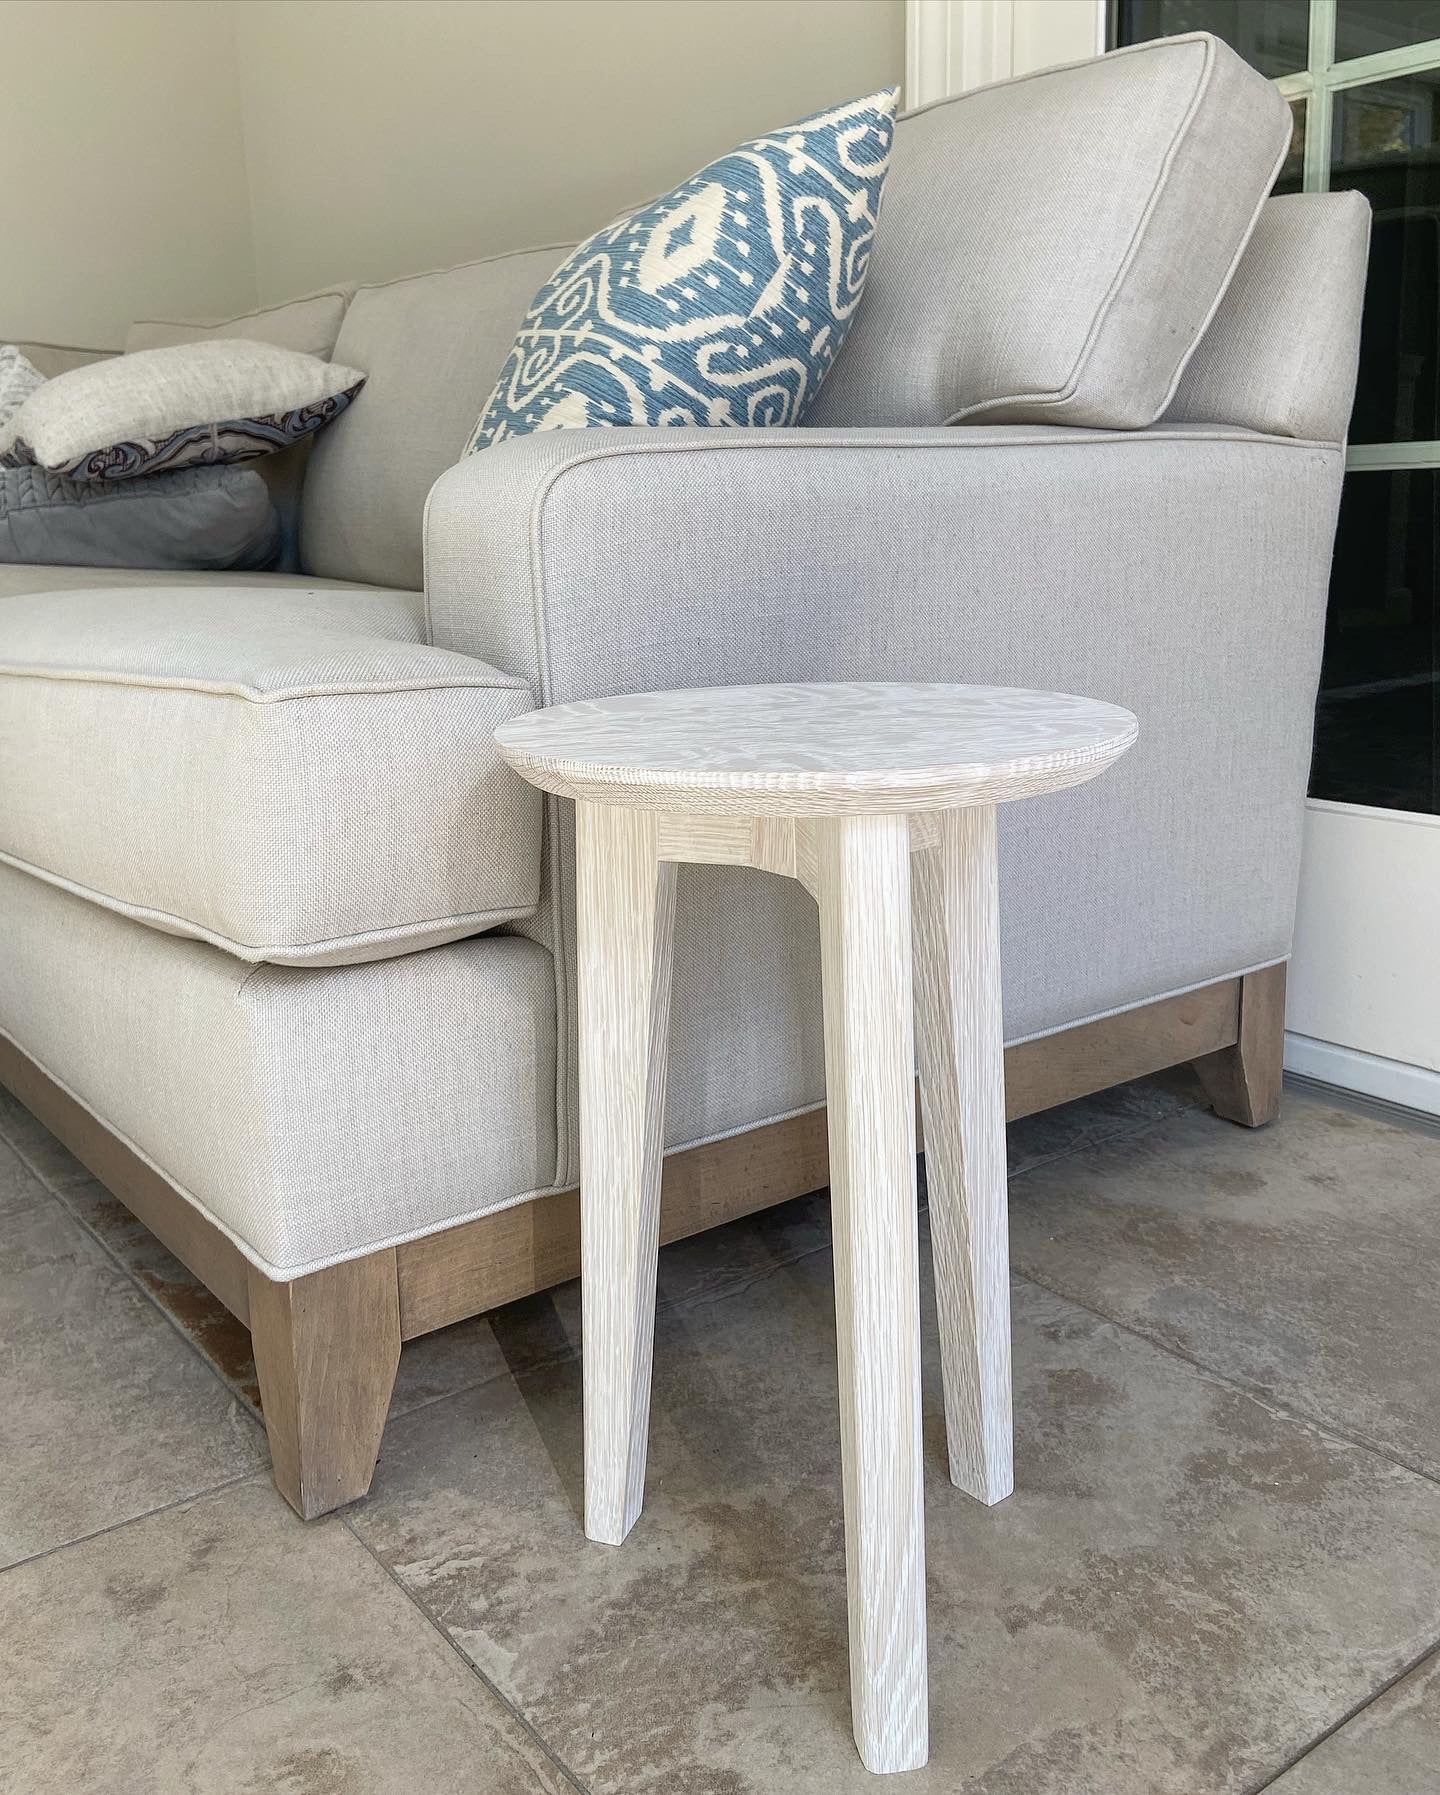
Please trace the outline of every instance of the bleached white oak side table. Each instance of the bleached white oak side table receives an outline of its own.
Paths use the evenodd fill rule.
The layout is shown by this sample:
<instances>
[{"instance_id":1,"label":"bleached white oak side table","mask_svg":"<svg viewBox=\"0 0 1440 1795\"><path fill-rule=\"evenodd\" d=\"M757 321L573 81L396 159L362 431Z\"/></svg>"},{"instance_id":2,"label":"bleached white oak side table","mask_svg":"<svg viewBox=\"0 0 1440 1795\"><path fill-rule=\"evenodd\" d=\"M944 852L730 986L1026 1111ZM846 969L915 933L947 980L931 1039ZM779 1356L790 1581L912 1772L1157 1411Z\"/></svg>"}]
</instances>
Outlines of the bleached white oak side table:
<instances>
[{"instance_id":1,"label":"bleached white oak side table","mask_svg":"<svg viewBox=\"0 0 1440 1795\"><path fill-rule=\"evenodd\" d=\"M816 898L820 916L854 1736L872 1771L918 1768L928 1756L914 1079L917 1035L951 1481L984 1503L998 1502L1012 1490L1008 1247L995 806L1083 782L1101 772L1136 739L1137 721L1126 709L1080 697L1007 688L892 684L814 684L662 692L559 706L517 718L496 732L501 752L531 783L576 801L586 1531L593 1540L620 1544L641 1512L648 1433L676 863L749 865L798 880Z\"/></svg>"}]
</instances>

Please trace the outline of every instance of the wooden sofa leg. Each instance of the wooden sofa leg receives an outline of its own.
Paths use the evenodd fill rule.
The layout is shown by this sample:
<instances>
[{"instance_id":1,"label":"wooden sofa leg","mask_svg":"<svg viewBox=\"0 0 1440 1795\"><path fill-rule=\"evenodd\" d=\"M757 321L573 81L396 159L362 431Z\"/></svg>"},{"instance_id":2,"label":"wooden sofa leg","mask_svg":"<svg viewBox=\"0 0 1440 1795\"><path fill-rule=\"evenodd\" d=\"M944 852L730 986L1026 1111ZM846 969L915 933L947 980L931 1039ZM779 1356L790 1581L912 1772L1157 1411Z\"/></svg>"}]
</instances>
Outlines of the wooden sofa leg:
<instances>
[{"instance_id":1,"label":"wooden sofa leg","mask_svg":"<svg viewBox=\"0 0 1440 1795\"><path fill-rule=\"evenodd\" d=\"M1195 1060L1194 1065L1217 1115L1250 1128L1273 1122L1279 1111L1283 1065L1286 964L1282 963L1245 975L1241 982L1239 1036L1236 1044Z\"/></svg>"},{"instance_id":2,"label":"wooden sofa leg","mask_svg":"<svg viewBox=\"0 0 1440 1795\"><path fill-rule=\"evenodd\" d=\"M308 1521L366 1494L371 1482L400 1358L400 1328L396 1253L392 1248L284 1283L273 1282L251 1267L248 1286L252 1342L276 1486L292 1507Z\"/></svg>"}]
</instances>

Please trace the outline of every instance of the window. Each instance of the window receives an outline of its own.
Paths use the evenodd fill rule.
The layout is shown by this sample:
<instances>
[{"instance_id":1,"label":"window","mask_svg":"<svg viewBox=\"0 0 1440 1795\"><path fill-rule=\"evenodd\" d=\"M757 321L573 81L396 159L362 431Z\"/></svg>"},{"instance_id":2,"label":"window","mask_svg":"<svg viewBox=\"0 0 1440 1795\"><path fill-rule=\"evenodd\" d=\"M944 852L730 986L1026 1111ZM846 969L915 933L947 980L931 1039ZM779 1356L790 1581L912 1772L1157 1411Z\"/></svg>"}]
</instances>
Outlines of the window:
<instances>
[{"instance_id":1,"label":"window","mask_svg":"<svg viewBox=\"0 0 1440 1795\"><path fill-rule=\"evenodd\" d=\"M1440 225L1440 0L1114 0L1112 41L1120 45L1202 28L1222 38L1277 84L1292 106L1295 137L1276 191L1358 189L1370 200L1375 215L1357 391L1328 614L1311 790L1313 796L1374 806L1440 814Z\"/></svg>"}]
</instances>

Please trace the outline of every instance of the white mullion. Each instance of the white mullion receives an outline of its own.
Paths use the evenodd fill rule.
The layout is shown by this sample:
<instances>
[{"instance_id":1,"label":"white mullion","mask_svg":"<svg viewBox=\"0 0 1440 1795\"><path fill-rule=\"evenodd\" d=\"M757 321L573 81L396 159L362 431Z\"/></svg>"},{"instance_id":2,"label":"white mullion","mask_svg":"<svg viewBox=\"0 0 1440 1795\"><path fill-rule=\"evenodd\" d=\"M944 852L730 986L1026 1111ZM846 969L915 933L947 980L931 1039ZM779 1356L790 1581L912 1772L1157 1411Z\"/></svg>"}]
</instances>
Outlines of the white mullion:
<instances>
[{"instance_id":1,"label":"white mullion","mask_svg":"<svg viewBox=\"0 0 1440 1795\"><path fill-rule=\"evenodd\" d=\"M1347 88L1391 77L1430 70L1440 66L1440 38L1365 57L1352 59L1331 66L1328 78L1331 88ZM1334 0L1311 0L1312 18L1317 4L1333 8ZM1331 44L1333 52L1333 9L1331 15Z\"/></svg>"},{"instance_id":2,"label":"white mullion","mask_svg":"<svg viewBox=\"0 0 1440 1795\"><path fill-rule=\"evenodd\" d=\"M1349 471L1418 471L1440 466L1440 441L1408 441L1404 442L1353 444L1348 447L1346 464Z\"/></svg>"},{"instance_id":3,"label":"white mullion","mask_svg":"<svg viewBox=\"0 0 1440 1795\"><path fill-rule=\"evenodd\" d=\"M1330 83L1334 44L1336 0L1310 0L1308 62L1310 89L1307 103L1302 186L1308 192L1328 192L1333 112Z\"/></svg>"}]
</instances>

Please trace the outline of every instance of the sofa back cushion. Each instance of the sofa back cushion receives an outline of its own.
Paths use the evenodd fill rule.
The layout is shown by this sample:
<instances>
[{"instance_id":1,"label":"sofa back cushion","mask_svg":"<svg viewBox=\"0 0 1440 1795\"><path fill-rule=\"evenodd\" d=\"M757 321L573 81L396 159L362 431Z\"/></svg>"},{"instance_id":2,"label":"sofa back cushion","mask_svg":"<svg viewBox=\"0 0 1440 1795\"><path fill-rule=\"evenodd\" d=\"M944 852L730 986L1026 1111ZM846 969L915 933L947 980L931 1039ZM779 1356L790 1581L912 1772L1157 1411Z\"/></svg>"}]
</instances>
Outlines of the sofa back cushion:
<instances>
[{"instance_id":1,"label":"sofa back cushion","mask_svg":"<svg viewBox=\"0 0 1440 1795\"><path fill-rule=\"evenodd\" d=\"M349 307L336 346L336 358L367 373L367 384L338 429L317 443L309 464L301 526L301 565L316 575L415 589L422 585L422 528L425 497L438 475L461 458L535 293L564 257L565 245L509 254L447 270L359 289Z\"/></svg>"},{"instance_id":2,"label":"sofa back cushion","mask_svg":"<svg viewBox=\"0 0 1440 1795\"><path fill-rule=\"evenodd\" d=\"M1197 34L1149 43L966 93L907 115L899 122L877 240L860 315L806 423L818 425L932 425L969 419L1125 428L1146 426L1161 415L1232 274L1289 144L1290 110L1273 85L1212 36Z\"/></svg>"},{"instance_id":3,"label":"sofa back cushion","mask_svg":"<svg viewBox=\"0 0 1440 1795\"><path fill-rule=\"evenodd\" d=\"M207 323L156 319L136 320L130 327L124 346L127 353L222 338L239 338L258 341L330 360L352 288L339 287L222 321Z\"/></svg>"},{"instance_id":4,"label":"sofa back cushion","mask_svg":"<svg viewBox=\"0 0 1440 1795\"><path fill-rule=\"evenodd\" d=\"M1345 438L1354 398L1371 219L1370 203L1357 191L1284 195L1267 201L1234 277L1208 330L1184 372L1165 421L1238 425L1268 434L1332 442Z\"/></svg>"},{"instance_id":5,"label":"sofa back cushion","mask_svg":"<svg viewBox=\"0 0 1440 1795\"><path fill-rule=\"evenodd\" d=\"M125 353L231 338L261 342L330 360L353 287L337 287L217 322L147 319L134 321L125 338ZM262 459L258 471L265 482L281 523L281 539L276 564L277 572L292 573L299 569L299 533L301 502L313 439L307 438Z\"/></svg>"},{"instance_id":6,"label":"sofa back cushion","mask_svg":"<svg viewBox=\"0 0 1440 1795\"><path fill-rule=\"evenodd\" d=\"M15 345L30 363L47 379L78 367L90 365L111 358L115 352L74 346L21 341Z\"/></svg>"}]
</instances>

